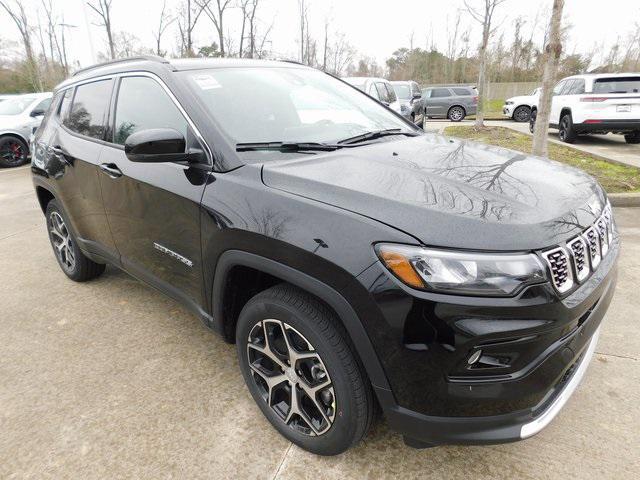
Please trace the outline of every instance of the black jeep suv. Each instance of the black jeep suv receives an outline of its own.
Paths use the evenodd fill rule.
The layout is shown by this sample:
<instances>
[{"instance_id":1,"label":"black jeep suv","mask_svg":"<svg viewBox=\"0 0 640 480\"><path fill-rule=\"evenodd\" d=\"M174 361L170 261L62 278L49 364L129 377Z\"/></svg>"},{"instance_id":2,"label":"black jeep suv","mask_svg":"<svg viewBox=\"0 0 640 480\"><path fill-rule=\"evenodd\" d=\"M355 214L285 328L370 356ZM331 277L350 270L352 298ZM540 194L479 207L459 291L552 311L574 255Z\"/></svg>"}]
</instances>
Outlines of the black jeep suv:
<instances>
[{"instance_id":1,"label":"black jeep suv","mask_svg":"<svg viewBox=\"0 0 640 480\"><path fill-rule=\"evenodd\" d=\"M288 62L241 60L174 60L146 57L110 62L80 72L57 87L51 108L34 138L33 180L57 261L70 279L84 282L101 274L108 262L185 304L209 327L236 344L239 364L252 397L275 428L298 446L319 454L337 454L364 438L377 408L412 446L508 442L532 436L551 421L582 379L597 342L599 327L614 292L619 241L605 192L591 176L565 165L503 149L427 134L352 86L320 71Z\"/></svg>"}]
</instances>

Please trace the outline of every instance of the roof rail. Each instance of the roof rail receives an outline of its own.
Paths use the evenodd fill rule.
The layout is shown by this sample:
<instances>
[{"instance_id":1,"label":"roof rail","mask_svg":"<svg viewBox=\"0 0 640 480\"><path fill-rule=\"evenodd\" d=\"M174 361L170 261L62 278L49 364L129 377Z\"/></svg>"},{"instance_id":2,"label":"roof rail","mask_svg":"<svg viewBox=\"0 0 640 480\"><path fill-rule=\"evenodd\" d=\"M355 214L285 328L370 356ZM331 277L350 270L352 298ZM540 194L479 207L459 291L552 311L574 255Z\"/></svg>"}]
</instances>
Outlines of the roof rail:
<instances>
[{"instance_id":1,"label":"roof rail","mask_svg":"<svg viewBox=\"0 0 640 480\"><path fill-rule=\"evenodd\" d=\"M95 69L103 67L120 63L135 61L149 61L166 64L170 63L168 60L162 57L154 55L144 55L140 56L130 57L111 60L80 69L74 72L73 76Z\"/></svg>"}]
</instances>

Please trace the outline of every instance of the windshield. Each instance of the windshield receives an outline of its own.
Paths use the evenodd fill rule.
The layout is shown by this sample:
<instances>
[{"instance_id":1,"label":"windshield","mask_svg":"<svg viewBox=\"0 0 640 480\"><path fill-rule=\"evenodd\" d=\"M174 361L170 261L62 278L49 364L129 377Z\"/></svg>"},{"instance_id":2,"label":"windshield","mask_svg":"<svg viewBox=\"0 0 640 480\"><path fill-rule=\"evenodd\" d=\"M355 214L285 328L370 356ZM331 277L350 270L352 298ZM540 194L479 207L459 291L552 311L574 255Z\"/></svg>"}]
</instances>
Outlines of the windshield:
<instances>
[{"instance_id":1,"label":"windshield","mask_svg":"<svg viewBox=\"0 0 640 480\"><path fill-rule=\"evenodd\" d=\"M25 111L30 104L37 98L33 96L21 96L16 98L8 99L0 103L0 115L17 115Z\"/></svg>"},{"instance_id":2,"label":"windshield","mask_svg":"<svg viewBox=\"0 0 640 480\"><path fill-rule=\"evenodd\" d=\"M394 129L409 132L416 131L376 101L338 80L320 71L304 68L278 67L258 68L223 68L180 72L196 95L217 123L221 131L235 143L282 142L334 142L372 131Z\"/></svg>"},{"instance_id":3,"label":"windshield","mask_svg":"<svg viewBox=\"0 0 640 480\"><path fill-rule=\"evenodd\" d=\"M602 78L595 80L593 88L593 93L636 93L640 92L640 77L618 77L614 78Z\"/></svg>"},{"instance_id":4,"label":"windshield","mask_svg":"<svg viewBox=\"0 0 640 480\"><path fill-rule=\"evenodd\" d=\"M393 87L396 94L398 98L405 100L411 99L411 90L409 86L407 85L401 85L393 84Z\"/></svg>"}]
</instances>

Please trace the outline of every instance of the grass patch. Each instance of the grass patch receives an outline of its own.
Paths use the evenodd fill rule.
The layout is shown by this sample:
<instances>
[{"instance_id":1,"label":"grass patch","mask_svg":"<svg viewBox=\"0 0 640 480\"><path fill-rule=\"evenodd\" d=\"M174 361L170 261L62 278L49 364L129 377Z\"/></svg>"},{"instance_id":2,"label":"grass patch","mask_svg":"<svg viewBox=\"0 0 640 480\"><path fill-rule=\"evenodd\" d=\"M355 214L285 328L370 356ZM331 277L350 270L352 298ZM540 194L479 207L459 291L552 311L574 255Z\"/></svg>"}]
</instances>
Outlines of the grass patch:
<instances>
[{"instance_id":1,"label":"grass patch","mask_svg":"<svg viewBox=\"0 0 640 480\"><path fill-rule=\"evenodd\" d=\"M633 192L640 192L640 169L630 166L620 165L608 162L573 148L549 142L548 147L548 158L582 169L596 178L608 193ZM467 139L502 147L526 153L531 153L532 145L532 137L505 127L486 127L479 129L466 126L450 126L445 128L444 134L449 136Z\"/></svg>"},{"instance_id":2,"label":"grass patch","mask_svg":"<svg viewBox=\"0 0 640 480\"><path fill-rule=\"evenodd\" d=\"M484 106L485 104L484 116L485 120L502 120L506 118L502 113L502 108L504 104L504 99L490 99L485 101ZM469 117L475 118L475 115Z\"/></svg>"}]
</instances>

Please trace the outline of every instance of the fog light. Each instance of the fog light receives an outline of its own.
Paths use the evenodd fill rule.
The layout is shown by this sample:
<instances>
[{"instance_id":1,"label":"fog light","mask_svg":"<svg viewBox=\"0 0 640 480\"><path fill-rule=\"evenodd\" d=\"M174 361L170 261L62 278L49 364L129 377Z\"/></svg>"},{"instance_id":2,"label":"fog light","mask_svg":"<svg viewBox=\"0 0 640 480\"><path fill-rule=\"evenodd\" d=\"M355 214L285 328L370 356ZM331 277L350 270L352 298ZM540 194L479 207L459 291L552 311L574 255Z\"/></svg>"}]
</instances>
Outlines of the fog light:
<instances>
[{"instance_id":1,"label":"fog light","mask_svg":"<svg viewBox=\"0 0 640 480\"><path fill-rule=\"evenodd\" d=\"M480 358L482 354L482 350L478 350L472 354L468 359L467 361L468 365L472 365L476 363Z\"/></svg>"}]
</instances>

